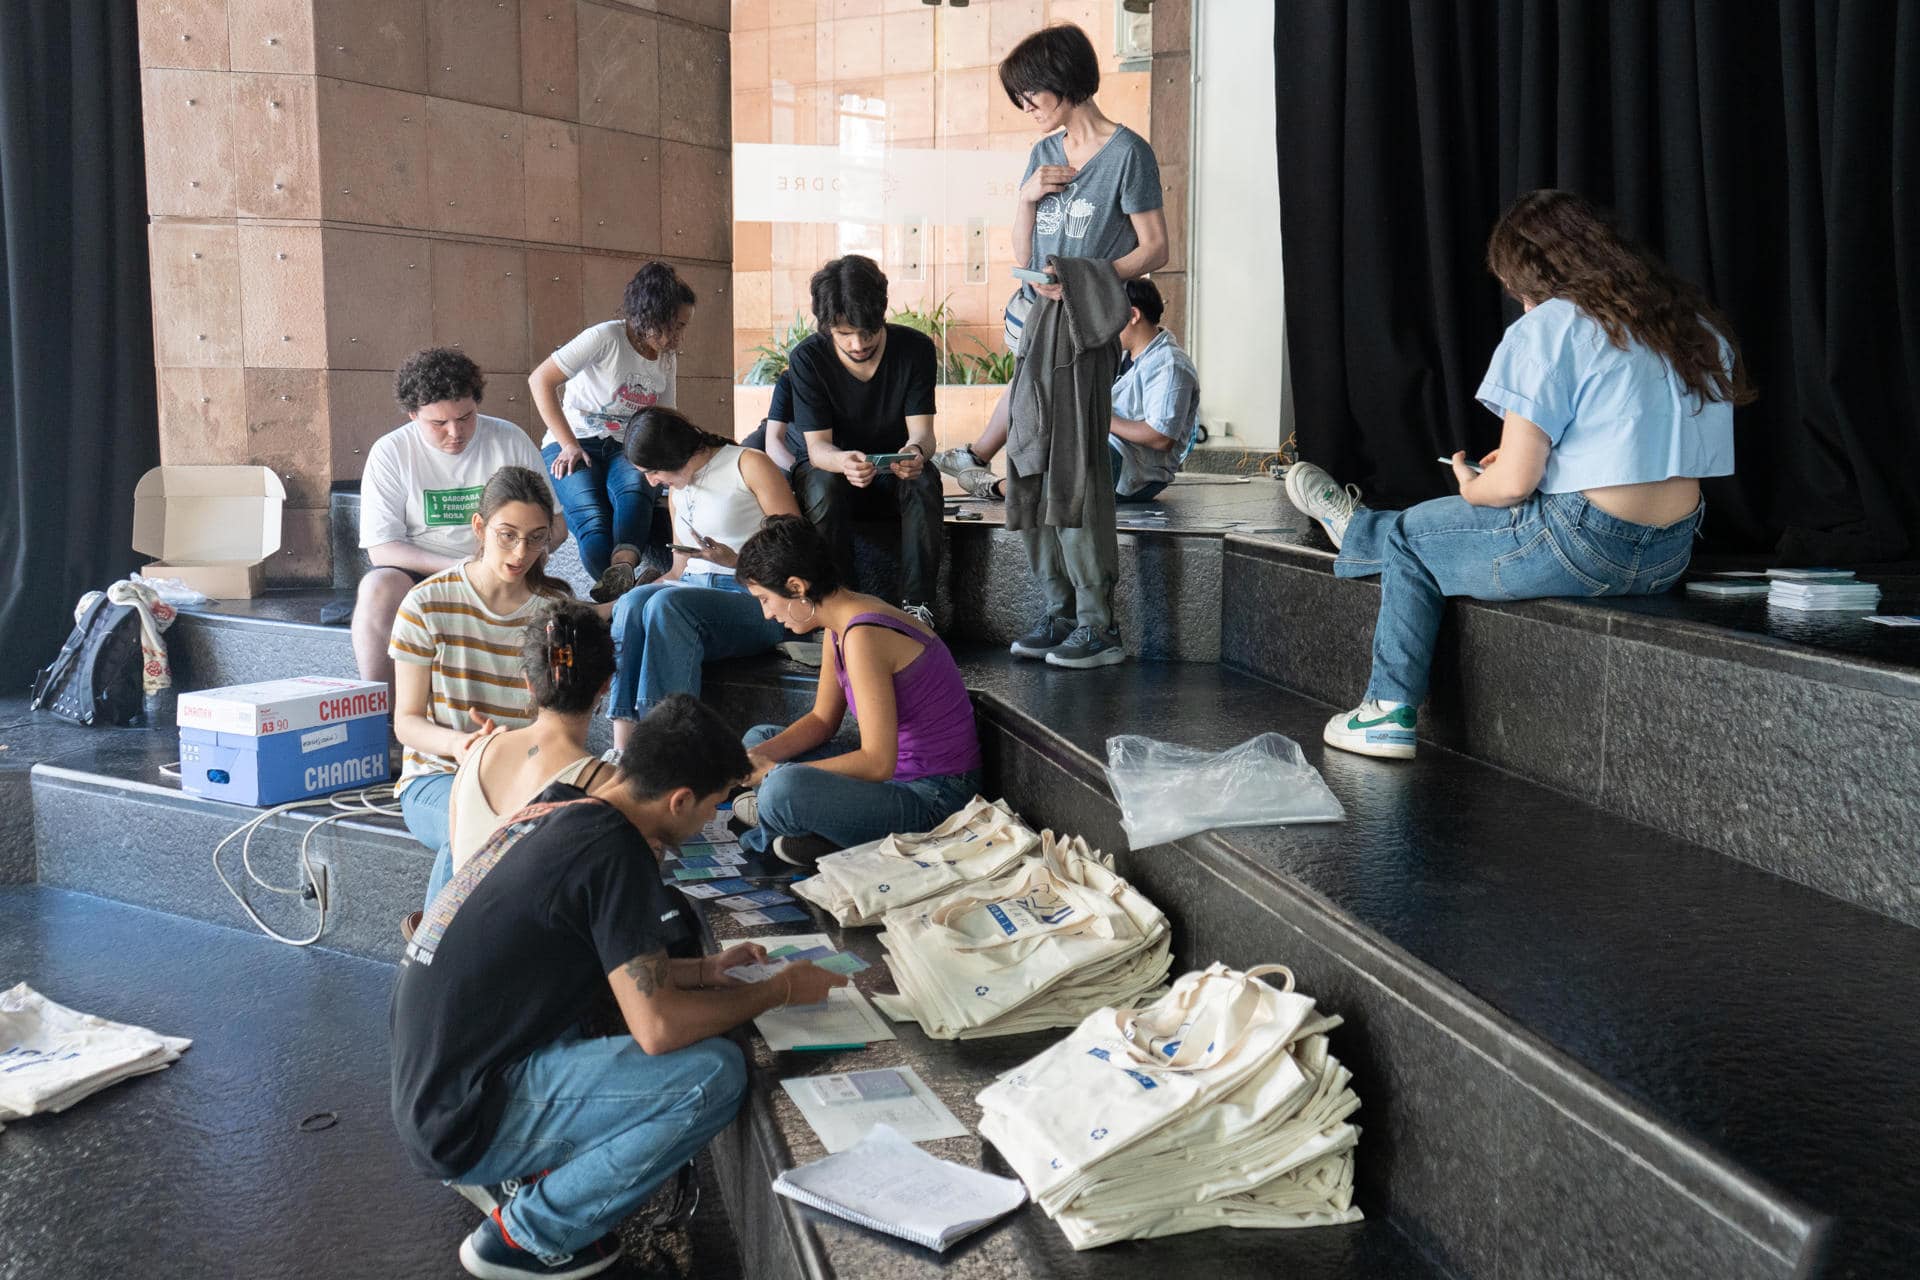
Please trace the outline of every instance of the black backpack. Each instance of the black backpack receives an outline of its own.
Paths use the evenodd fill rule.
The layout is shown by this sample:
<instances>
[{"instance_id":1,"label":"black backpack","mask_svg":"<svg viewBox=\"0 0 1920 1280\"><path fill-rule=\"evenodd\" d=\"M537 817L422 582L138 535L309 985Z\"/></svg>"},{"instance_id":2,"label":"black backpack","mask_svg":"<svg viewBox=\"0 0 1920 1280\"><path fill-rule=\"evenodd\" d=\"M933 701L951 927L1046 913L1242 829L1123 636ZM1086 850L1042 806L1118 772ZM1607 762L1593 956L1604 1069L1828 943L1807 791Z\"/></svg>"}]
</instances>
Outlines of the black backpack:
<instances>
[{"instance_id":1,"label":"black backpack","mask_svg":"<svg viewBox=\"0 0 1920 1280\"><path fill-rule=\"evenodd\" d=\"M37 675L32 692L32 708L50 710L57 716L84 725L127 726L143 721L143 659L138 611L131 607L111 603L103 592L90 606L73 629L55 660Z\"/></svg>"}]
</instances>

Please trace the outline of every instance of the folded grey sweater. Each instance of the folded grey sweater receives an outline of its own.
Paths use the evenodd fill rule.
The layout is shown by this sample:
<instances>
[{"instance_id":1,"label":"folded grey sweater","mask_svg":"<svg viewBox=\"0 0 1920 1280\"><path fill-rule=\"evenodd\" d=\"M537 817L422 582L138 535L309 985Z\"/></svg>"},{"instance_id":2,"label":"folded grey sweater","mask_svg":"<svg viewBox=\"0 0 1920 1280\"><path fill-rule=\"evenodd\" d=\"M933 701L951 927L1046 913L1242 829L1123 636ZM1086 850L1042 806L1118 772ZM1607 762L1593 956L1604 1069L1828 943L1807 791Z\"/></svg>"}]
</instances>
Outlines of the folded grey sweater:
<instances>
[{"instance_id":1,"label":"folded grey sweater","mask_svg":"<svg viewBox=\"0 0 1920 1280\"><path fill-rule=\"evenodd\" d=\"M1104 474L1094 464L1105 457L1111 416L1111 389L1121 360L1118 336L1130 316L1123 283L1105 259L1055 257L1047 264L1063 288L1063 300L1038 299L1025 321L1019 361L1010 387L1006 526L1012 530L1044 525L1080 528L1091 475Z\"/></svg>"}]
</instances>

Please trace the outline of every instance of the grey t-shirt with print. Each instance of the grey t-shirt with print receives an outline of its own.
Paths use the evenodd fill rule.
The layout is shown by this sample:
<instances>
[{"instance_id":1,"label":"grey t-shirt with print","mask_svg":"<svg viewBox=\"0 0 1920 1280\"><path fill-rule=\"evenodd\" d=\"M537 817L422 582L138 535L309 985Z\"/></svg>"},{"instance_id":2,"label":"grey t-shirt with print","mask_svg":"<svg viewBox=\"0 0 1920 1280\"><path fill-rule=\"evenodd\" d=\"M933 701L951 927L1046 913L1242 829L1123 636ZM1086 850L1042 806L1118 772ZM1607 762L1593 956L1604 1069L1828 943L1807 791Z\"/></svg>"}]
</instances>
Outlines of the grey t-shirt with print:
<instances>
[{"instance_id":1,"label":"grey t-shirt with print","mask_svg":"<svg viewBox=\"0 0 1920 1280\"><path fill-rule=\"evenodd\" d=\"M1030 268L1043 271L1048 256L1096 258L1111 261L1124 257L1139 245L1129 216L1163 207L1158 163L1147 141L1125 126L1121 126L1082 168L1067 189L1044 197L1036 207ZM1021 184L1041 165L1067 165L1063 130L1042 138L1033 148Z\"/></svg>"}]
</instances>

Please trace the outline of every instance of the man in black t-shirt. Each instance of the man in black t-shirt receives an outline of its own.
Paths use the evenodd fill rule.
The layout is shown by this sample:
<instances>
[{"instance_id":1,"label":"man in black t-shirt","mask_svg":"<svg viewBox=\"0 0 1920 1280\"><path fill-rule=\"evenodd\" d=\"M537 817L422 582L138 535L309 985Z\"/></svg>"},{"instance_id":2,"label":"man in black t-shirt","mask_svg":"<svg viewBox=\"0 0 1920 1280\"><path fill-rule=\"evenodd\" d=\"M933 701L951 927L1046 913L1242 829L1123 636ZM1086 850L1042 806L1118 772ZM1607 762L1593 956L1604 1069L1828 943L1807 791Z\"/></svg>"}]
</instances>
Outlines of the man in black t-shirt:
<instances>
[{"instance_id":1,"label":"man in black t-shirt","mask_svg":"<svg viewBox=\"0 0 1920 1280\"><path fill-rule=\"evenodd\" d=\"M930 629L941 542L942 492L939 474L927 465L933 451L938 355L932 339L914 329L886 322L887 278L870 258L853 254L830 262L812 276L810 288L818 332L795 347L789 357L794 423L805 439L807 456L796 464L792 480L803 510L835 550L844 582L856 583L849 520L856 514L896 514L900 522L901 605ZM882 469L869 460L872 455L908 454Z\"/></svg>"},{"instance_id":2,"label":"man in black t-shirt","mask_svg":"<svg viewBox=\"0 0 1920 1280\"><path fill-rule=\"evenodd\" d=\"M506 823L433 899L404 954L391 1005L393 1118L411 1161L420 1171L447 1180L490 1216L459 1247L461 1264L474 1276L584 1277L603 1270L620 1256L615 1227L733 1118L747 1081L742 1055L724 1033L771 1008L821 1000L846 979L802 962L759 984L740 984L724 971L765 957L762 948L744 943L710 958L669 959L693 935L683 902L660 878L654 850L688 840L710 820L730 786L751 771L737 734L695 698L675 694L641 720L621 757L619 771L586 791L556 783ZM580 1025L609 983L630 1035L584 1039Z\"/></svg>"}]
</instances>

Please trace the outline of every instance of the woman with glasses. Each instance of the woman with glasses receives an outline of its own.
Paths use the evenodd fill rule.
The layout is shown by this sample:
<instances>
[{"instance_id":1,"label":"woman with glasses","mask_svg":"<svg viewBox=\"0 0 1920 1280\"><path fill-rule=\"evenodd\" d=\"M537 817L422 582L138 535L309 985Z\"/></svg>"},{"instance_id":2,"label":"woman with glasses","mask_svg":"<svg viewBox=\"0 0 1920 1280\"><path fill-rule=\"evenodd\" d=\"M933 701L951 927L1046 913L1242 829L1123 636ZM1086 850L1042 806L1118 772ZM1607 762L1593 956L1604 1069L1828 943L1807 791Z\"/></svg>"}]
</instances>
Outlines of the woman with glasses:
<instances>
[{"instance_id":1,"label":"woman with glasses","mask_svg":"<svg viewBox=\"0 0 1920 1280\"><path fill-rule=\"evenodd\" d=\"M404 748L402 776L396 788L408 831L438 855L429 884L428 902L450 876L449 807L456 770L484 737L499 730L522 728L534 720L533 698L521 667L522 638L542 599L565 599L567 586L544 573L551 535L547 511L548 491L541 475L526 468L508 465L495 472L484 488L472 523L479 553L423 581L407 593L396 616L388 652L396 665L393 697L395 732Z\"/></svg>"},{"instance_id":2,"label":"woman with glasses","mask_svg":"<svg viewBox=\"0 0 1920 1280\"><path fill-rule=\"evenodd\" d=\"M533 402L547 428L541 451L564 507L586 571L598 580L591 594L595 601L611 601L634 585L636 570L651 536L656 490L623 458L622 443L629 424L649 406L676 404L677 352L694 312L695 294L669 264L655 262L644 265L626 286L620 317L589 327L557 350L528 376Z\"/></svg>"},{"instance_id":3,"label":"woman with glasses","mask_svg":"<svg viewBox=\"0 0 1920 1280\"><path fill-rule=\"evenodd\" d=\"M626 458L649 482L667 487L674 544L672 567L657 582L637 587L614 605L612 626L619 658L609 710L616 747L623 747L639 719L671 693L699 694L704 661L766 652L787 638L784 628L764 618L759 606L734 577L739 551L771 516L799 514L796 498L783 473L767 454L738 446L702 429L675 410L656 408L641 413L626 435Z\"/></svg>"}]
</instances>

